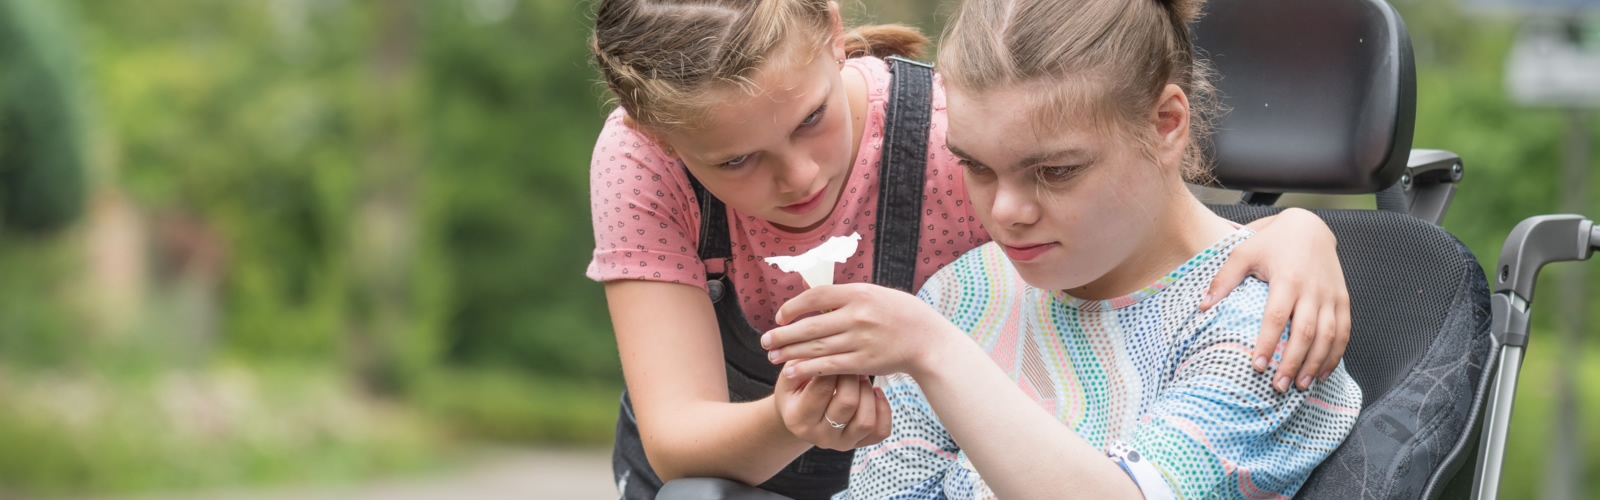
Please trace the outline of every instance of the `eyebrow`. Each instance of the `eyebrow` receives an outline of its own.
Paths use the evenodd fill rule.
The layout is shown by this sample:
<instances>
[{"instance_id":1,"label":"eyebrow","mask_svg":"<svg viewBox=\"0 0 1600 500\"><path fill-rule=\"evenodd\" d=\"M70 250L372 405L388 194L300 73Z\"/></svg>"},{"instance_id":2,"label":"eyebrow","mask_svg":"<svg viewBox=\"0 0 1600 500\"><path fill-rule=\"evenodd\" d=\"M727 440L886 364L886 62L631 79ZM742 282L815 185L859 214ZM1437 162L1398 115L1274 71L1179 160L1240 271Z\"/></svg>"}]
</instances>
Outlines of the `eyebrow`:
<instances>
[{"instance_id":1,"label":"eyebrow","mask_svg":"<svg viewBox=\"0 0 1600 500\"><path fill-rule=\"evenodd\" d=\"M1080 148L1070 148L1051 152L1038 153L1026 155L1020 158L1017 164L1021 166L1029 166L1043 163L1081 161L1086 161L1092 159L1093 155L1087 150ZM947 141L946 146L949 151L957 157L971 161L976 161L972 155L966 153L954 144Z\"/></svg>"},{"instance_id":2,"label":"eyebrow","mask_svg":"<svg viewBox=\"0 0 1600 500\"><path fill-rule=\"evenodd\" d=\"M800 118L796 124L791 130L791 134L802 126L804 120L827 104L828 99L832 94L833 82L829 81L826 86L824 91L816 101L815 105L808 108L806 114ZM710 157L716 159L714 164L720 164L737 157L754 153L755 151L742 153L711 156Z\"/></svg>"}]
</instances>

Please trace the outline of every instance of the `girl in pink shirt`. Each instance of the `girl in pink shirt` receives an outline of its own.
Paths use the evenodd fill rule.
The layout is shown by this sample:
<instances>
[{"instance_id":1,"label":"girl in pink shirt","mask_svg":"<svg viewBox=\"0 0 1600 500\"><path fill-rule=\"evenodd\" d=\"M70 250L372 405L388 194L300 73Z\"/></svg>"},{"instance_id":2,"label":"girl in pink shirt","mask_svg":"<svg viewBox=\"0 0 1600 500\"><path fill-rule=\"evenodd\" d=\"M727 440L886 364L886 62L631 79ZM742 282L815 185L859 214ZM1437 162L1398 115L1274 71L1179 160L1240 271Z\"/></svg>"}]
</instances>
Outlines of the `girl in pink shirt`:
<instances>
[{"instance_id":1,"label":"girl in pink shirt","mask_svg":"<svg viewBox=\"0 0 1600 500\"><path fill-rule=\"evenodd\" d=\"M805 289L801 279L765 263L764 257L801 254L833 236L862 235L857 254L835 268L835 283L872 283L913 292L934 272L991 239L971 210L958 161L945 146L945 94L940 78L922 65L870 54L918 56L927 39L909 28L889 26L844 32L836 4L819 0L601 0L591 47L606 84L619 103L595 144L591 167L591 209L597 242L587 276L604 283L628 389L619 418L613 469L624 498L653 498L664 482L683 477L725 477L797 498L824 497L845 487L852 449L881 441L889 432L888 403L863 377L835 376L814 378L782 409L770 397L777 370L758 341L781 305ZM1211 304L1249 275L1273 280L1271 300L1255 365L1264 371L1291 310L1295 328L1276 378L1282 391L1295 379L1332 373L1348 337L1348 302L1330 231L1310 212L1294 211L1254 225L1260 234L1240 246L1212 286Z\"/></svg>"}]
</instances>

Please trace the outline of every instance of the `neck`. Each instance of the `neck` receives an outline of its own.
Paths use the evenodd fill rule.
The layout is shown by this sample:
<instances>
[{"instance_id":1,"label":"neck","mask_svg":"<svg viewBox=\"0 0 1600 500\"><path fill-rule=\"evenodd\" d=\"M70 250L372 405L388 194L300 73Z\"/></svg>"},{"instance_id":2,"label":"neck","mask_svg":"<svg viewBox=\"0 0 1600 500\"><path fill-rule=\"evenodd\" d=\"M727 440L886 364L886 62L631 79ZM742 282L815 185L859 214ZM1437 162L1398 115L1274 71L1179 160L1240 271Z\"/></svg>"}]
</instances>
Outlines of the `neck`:
<instances>
[{"instance_id":1,"label":"neck","mask_svg":"<svg viewBox=\"0 0 1600 500\"><path fill-rule=\"evenodd\" d=\"M858 155L867 122L866 118L868 113L867 82L861 72L853 68L846 66L841 69L841 78L845 87L848 105L851 115L851 120L853 132L853 142L850 156L852 169Z\"/></svg>"},{"instance_id":2,"label":"neck","mask_svg":"<svg viewBox=\"0 0 1600 500\"><path fill-rule=\"evenodd\" d=\"M1142 237L1138 249L1105 275L1082 287L1065 291L1072 296L1089 300L1105 300L1132 294L1158 280L1222 238L1234 231L1233 224L1211 212L1180 183L1179 192L1173 193L1167 206L1147 232Z\"/></svg>"}]
</instances>

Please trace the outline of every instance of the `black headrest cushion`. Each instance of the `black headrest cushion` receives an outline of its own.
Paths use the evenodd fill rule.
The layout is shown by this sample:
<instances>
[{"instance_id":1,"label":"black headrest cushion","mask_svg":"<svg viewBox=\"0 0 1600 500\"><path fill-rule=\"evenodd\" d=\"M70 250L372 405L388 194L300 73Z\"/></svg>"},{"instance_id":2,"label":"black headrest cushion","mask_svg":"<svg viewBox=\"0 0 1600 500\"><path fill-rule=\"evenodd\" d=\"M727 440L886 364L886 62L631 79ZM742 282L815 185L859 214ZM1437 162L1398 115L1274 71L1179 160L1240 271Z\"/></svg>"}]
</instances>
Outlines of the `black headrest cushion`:
<instances>
[{"instance_id":1,"label":"black headrest cushion","mask_svg":"<svg viewBox=\"0 0 1600 500\"><path fill-rule=\"evenodd\" d=\"M1192 31L1200 55L1208 57L1221 76L1216 83L1224 105L1231 109L1218 120L1211 152L1219 185L1224 188L1267 192L1372 193L1396 183L1403 171L1411 147L1415 108L1415 70L1409 38L1402 18L1383 0L1212 0Z\"/></svg>"}]
</instances>

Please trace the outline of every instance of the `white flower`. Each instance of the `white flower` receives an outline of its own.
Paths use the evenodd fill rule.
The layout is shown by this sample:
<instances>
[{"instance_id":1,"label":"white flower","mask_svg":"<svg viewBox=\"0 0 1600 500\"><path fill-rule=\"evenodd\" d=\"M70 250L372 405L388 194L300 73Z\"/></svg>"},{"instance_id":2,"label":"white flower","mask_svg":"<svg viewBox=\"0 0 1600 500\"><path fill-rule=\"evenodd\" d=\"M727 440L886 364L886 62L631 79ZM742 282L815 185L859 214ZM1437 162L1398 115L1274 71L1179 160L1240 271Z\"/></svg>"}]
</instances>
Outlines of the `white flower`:
<instances>
[{"instance_id":1,"label":"white flower","mask_svg":"<svg viewBox=\"0 0 1600 500\"><path fill-rule=\"evenodd\" d=\"M807 285L812 288L833 284L834 264L842 263L855 254L860 238L859 232L851 235L844 237L833 237L820 245L798 256L784 256L765 258L766 262L776 265L784 272L799 272Z\"/></svg>"}]
</instances>

